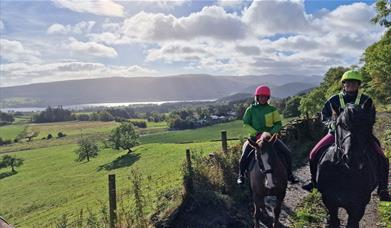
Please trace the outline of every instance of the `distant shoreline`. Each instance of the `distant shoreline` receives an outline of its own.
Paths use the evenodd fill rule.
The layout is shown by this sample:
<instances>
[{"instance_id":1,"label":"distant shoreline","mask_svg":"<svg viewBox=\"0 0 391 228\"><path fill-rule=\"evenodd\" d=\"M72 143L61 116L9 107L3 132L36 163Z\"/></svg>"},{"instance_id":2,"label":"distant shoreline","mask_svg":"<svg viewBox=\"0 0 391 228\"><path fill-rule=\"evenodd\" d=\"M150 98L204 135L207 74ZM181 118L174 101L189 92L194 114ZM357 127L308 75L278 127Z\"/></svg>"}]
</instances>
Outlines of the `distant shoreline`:
<instances>
[{"instance_id":1,"label":"distant shoreline","mask_svg":"<svg viewBox=\"0 0 391 228\"><path fill-rule=\"evenodd\" d=\"M157 101L135 102L123 102L101 103L93 103L85 104L65 105L61 106L65 109L78 111L89 108L106 107L119 107L123 106L140 105L160 105L168 103L172 103L193 102L212 102L218 100L216 99L209 99L205 100L185 100L163 101ZM19 107L15 108L0 108L0 111L5 112L38 112L42 111L46 109L46 107ZM50 107L57 107L57 105L54 105Z\"/></svg>"}]
</instances>

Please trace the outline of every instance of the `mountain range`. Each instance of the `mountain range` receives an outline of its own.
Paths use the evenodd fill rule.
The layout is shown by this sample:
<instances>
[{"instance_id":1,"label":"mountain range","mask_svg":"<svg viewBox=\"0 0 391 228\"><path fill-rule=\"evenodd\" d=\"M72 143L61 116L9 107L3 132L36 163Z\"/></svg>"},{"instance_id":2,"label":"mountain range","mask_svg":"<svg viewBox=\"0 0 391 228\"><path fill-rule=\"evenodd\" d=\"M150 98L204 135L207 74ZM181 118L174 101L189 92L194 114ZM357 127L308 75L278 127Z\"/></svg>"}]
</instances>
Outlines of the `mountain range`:
<instances>
[{"instance_id":1,"label":"mountain range","mask_svg":"<svg viewBox=\"0 0 391 228\"><path fill-rule=\"evenodd\" d=\"M301 91L317 86L323 78L316 76L285 75L281 76L275 75L253 76L222 76L200 75L176 75L178 76L154 77L117 77L94 79L87 79L51 82L9 87L0 87L0 100L2 108L14 106L20 107L33 105L37 107L64 105L103 103L130 102L165 101L188 100L208 100L217 99L237 93L252 93L258 85L263 84L269 85L272 90L272 96L280 98L294 95ZM13 102L22 100L27 102L23 103Z\"/></svg>"}]
</instances>

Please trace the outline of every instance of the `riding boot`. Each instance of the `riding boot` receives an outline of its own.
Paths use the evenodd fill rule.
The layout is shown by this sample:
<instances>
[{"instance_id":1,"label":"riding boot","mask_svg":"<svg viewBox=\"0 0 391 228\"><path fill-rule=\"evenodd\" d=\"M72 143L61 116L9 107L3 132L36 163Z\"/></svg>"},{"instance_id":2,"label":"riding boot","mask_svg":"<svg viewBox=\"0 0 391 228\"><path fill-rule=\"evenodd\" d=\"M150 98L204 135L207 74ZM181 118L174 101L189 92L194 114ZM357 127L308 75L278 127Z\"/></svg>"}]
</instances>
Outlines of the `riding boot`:
<instances>
[{"instance_id":1,"label":"riding boot","mask_svg":"<svg viewBox=\"0 0 391 228\"><path fill-rule=\"evenodd\" d=\"M240 159L239 164L239 175L237 181L238 184L242 184L243 183L245 178L245 174L244 174L246 169L247 163L247 162L249 155L252 150L252 148L249 144L245 144L242 150L243 152Z\"/></svg>"},{"instance_id":2,"label":"riding boot","mask_svg":"<svg viewBox=\"0 0 391 228\"><path fill-rule=\"evenodd\" d=\"M314 189L312 188L316 188L316 175L317 163L314 158L311 160L310 158L309 162L310 166L311 180L306 182L302 187L303 189L308 191L310 192Z\"/></svg>"},{"instance_id":3,"label":"riding boot","mask_svg":"<svg viewBox=\"0 0 391 228\"><path fill-rule=\"evenodd\" d=\"M389 166L389 159L385 157L381 157L381 161L380 162L381 164L378 169L379 186L377 191L380 199L380 201L384 201L391 202L391 197L389 194L388 190L388 186Z\"/></svg>"},{"instance_id":4,"label":"riding boot","mask_svg":"<svg viewBox=\"0 0 391 228\"><path fill-rule=\"evenodd\" d=\"M299 182L293 174L292 169L292 163L291 152L287 146L279 139L277 139L274 144L274 145L278 152L281 152L278 154L282 154L283 158L285 161L286 168L288 176L288 181L293 184Z\"/></svg>"}]
</instances>

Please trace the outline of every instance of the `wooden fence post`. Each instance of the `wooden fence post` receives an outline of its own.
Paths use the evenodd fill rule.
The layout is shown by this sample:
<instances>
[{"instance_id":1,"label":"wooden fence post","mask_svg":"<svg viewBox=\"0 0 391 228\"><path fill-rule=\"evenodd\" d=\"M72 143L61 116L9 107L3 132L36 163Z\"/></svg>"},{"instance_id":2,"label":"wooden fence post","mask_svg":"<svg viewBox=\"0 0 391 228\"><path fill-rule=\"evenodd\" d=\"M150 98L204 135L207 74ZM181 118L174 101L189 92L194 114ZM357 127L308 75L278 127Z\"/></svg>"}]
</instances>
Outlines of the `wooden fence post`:
<instances>
[{"instance_id":1,"label":"wooden fence post","mask_svg":"<svg viewBox=\"0 0 391 228\"><path fill-rule=\"evenodd\" d=\"M224 153L227 153L228 149L227 144L227 131L223 130L222 129L221 133L222 149Z\"/></svg>"},{"instance_id":2,"label":"wooden fence post","mask_svg":"<svg viewBox=\"0 0 391 228\"><path fill-rule=\"evenodd\" d=\"M186 160L188 176L186 182L186 189L188 192L192 192L193 190L193 171L191 162L190 149L186 149Z\"/></svg>"},{"instance_id":3,"label":"wooden fence post","mask_svg":"<svg viewBox=\"0 0 391 228\"><path fill-rule=\"evenodd\" d=\"M114 228L117 220L116 209L117 209L116 200L116 187L115 178L115 174L111 174L108 176L109 186L109 204L110 228Z\"/></svg>"}]
</instances>

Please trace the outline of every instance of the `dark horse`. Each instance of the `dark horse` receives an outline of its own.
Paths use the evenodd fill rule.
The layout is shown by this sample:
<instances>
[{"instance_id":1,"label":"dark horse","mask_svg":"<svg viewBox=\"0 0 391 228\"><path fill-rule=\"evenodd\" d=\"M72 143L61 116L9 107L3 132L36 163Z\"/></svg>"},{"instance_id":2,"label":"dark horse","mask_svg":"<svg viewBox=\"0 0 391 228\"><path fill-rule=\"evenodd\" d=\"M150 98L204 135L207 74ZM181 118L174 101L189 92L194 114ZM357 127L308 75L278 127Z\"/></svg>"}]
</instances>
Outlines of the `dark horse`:
<instances>
[{"instance_id":1,"label":"dark horse","mask_svg":"<svg viewBox=\"0 0 391 228\"><path fill-rule=\"evenodd\" d=\"M260 227L260 221L262 221L269 227L273 226L274 227L279 224L279 217L281 210L281 206L286 194L287 182L287 174L286 169L282 161L274 151L273 144L276 139L276 135L272 136L268 133L264 133L258 141L254 142L249 139L244 145L244 149L248 143L257 150L254 157L250 163L249 170L249 177L252 196L254 203L254 210L255 226L256 228ZM265 208L265 196L276 196L277 202L273 210L274 215L272 221Z\"/></svg>"},{"instance_id":2,"label":"dark horse","mask_svg":"<svg viewBox=\"0 0 391 228\"><path fill-rule=\"evenodd\" d=\"M365 208L370 200L371 193L375 188L377 184L375 161L376 159L371 150L373 149L371 142L374 117L370 112L364 110L365 102L362 106L348 105L342 112L336 120L335 143L325 151L318 162L318 169L317 178L318 188L322 195L322 199L329 212L329 218L328 222L330 227L339 227L340 223L338 216L338 208L344 208L348 215L348 220L347 227L359 227L359 223L365 212ZM335 117L335 111L333 111Z\"/></svg>"}]
</instances>

